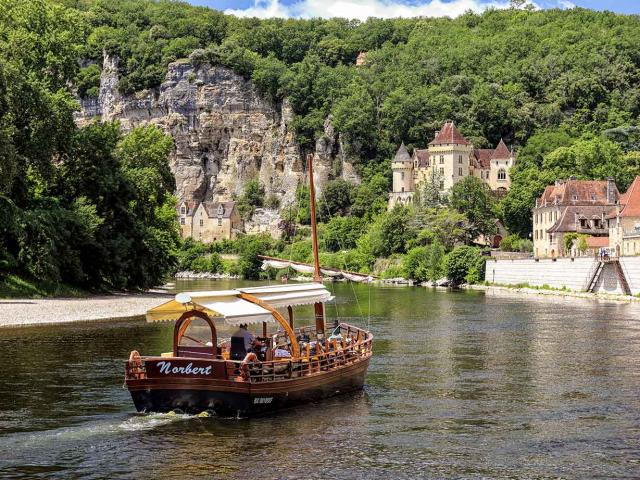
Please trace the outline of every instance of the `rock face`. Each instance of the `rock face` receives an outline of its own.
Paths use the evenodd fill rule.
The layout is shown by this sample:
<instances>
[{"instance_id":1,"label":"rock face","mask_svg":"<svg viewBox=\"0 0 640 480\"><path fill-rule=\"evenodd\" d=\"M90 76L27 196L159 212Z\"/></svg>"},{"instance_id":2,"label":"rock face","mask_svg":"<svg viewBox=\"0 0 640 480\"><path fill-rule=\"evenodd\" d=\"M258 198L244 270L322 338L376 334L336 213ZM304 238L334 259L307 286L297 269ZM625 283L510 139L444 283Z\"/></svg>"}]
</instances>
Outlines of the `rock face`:
<instances>
[{"instance_id":1,"label":"rock face","mask_svg":"<svg viewBox=\"0 0 640 480\"><path fill-rule=\"evenodd\" d=\"M284 206L295 201L296 186L305 181L301 152L289 124L294 113L286 100L277 106L263 98L251 82L224 67L207 65L196 67L186 60L169 64L167 77L158 90L147 90L123 97L118 91L118 59L105 54L98 100L81 102L83 108L76 120L81 126L99 115L103 121L119 120L125 131L139 125L156 124L173 137L175 145L171 160L171 167L176 179L177 195L180 199L203 201L226 201L242 193L245 182L257 177L268 195L276 195ZM336 162L347 165L342 158L338 139L328 118L325 127L325 135L319 139L316 148L316 179L320 190L335 169ZM358 181L351 164L338 168L353 181Z\"/></svg>"}]
</instances>

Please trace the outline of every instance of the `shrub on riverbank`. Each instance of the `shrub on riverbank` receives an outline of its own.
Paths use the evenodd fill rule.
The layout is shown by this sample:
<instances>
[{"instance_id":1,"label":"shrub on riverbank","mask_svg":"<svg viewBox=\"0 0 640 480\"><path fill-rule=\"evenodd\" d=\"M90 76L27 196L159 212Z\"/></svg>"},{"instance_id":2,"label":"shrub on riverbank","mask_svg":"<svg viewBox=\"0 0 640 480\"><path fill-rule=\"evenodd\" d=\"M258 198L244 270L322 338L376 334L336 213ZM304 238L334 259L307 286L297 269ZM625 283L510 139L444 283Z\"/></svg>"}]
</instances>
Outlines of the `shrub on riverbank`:
<instances>
[{"instance_id":1,"label":"shrub on riverbank","mask_svg":"<svg viewBox=\"0 0 640 480\"><path fill-rule=\"evenodd\" d=\"M512 234L505 237L500 244L500 250L508 252L533 252L533 242L530 241L532 240L520 238L517 234Z\"/></svg>"},{"instance_id":2,"label":"shrub on riverbank","mask_svg":"<svg viewBox=\"0 0 640 480\"><path fill-rule=\"evenodd\" d=\"M480 249L476 247L466 246L460 246L453 249L446 257L444 264L446 275L454 287L463 283L477 283L483 280L486 260L482 255Z\"/></svg>"}]
</instances>

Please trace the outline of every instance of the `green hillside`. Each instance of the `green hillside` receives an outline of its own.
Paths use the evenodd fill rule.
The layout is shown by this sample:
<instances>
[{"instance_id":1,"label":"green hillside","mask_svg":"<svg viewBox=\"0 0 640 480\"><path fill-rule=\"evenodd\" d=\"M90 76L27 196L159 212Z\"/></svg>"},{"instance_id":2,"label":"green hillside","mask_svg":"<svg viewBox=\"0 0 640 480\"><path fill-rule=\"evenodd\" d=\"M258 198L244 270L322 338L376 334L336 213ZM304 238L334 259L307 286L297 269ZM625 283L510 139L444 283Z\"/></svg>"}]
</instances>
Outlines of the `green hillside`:
<instances>
[{"instance_id":1,"label":"green hillside","mask_svg":"<svg viewBox=\"0 0 640 480\"><path fill-rule=\"evenodd\" d=\"M79 130L73 125L74 95L96 96L103 51L120 56L121 79L118 87L124 94L160 85L169 63L180 58L228 66L254 81L258 88L276 103L288 97L295 111L294 127L302 147L310 151L329 113L365 181L361 187L331 185L345 200L338 206L325 205L328 238L350 238L348 248L329 241L327 250L354 250L355 268L370 269L375 259L430 246L447 216L429 210L433 205L402 214L411 227L403 239L375 247L370 225L393 227L399 219L382 213L390 158L402 140L410 147L424 147L445 119L451 119L477 147L494 146L501 137L519 151L511 192L499 202L481 202L492 211L477 212L450 201L448 219L460 214L475 233L485 228L488 213L501 217L512 232L525 237L530 233L530 208L546 183L562 177L601 178L613 175L622 191L640 171L640 138L636 127L640 110L640 17L583 10L491 10L479 15L470 12L456 19L438 18L353 21L339 19L325 20L240 19L180 2L140 0L0 0L0 199L2 203L0 270L21 271L82 286L143 286L157 281L175 262L176 230L169 220L171 183L166 176L166 151L146 152L158 132L145 131L123 138L107 124ZM150 271L142 261L160 252L170 260ZM144 168L165 179L157 192L145 180ZM91 182L79 177L87 164L93 165ZM141 163L133 152L137 149L153 157ZM367 52L365 64L357 68L355 61L360 52ZM342 217L364 218L363 224L352 225ZM136 265L133 281L127 273Z\"/></svg>"},{"instance_id":2,"label":"green hillside","mask_svg":"<svg viewBox=\"0 0 640 480\"><path fill-rule=\"evenodd\" d=\"M625 170L625 153L636 148L620 128L636 125L640 107L640 17L597 12L581 9L532 11L511 9L488 11L481 15L469 13L455 19L437 18L354 21L339 19L324 20L240 19L211 10L177 2L105 1L65 2L84 11L87 25L87 43L82 56L99 62L104 50L123 58L120 90L127 92L159 86L169 62L183 57L225 65L252 79L265 94L276 101L287 96L296 112L295 126L301 145L312 148L327 115L332 114L349 151L362 167L382 168L400 143L423 147L445 119L452 119L477 147L495 146L501 137L510 145L528 148L521 152L521 162L514 174L514 191L503 204L502 215L512 230L524 235L529 231L528 207L545 182L558 176L615 176L621 190L628 185L633 175ZM546 176L539 177L543 156L560 146L570 146L582 137L602 136L609 129L619 129L608 135L621 149L605 144L621 168L608 171L545 167ZM83 91L95 95L98 69L95 64L79 71ZM365 67L354 66L359 52L367 52Z\"/></svg>"}]
</instances>

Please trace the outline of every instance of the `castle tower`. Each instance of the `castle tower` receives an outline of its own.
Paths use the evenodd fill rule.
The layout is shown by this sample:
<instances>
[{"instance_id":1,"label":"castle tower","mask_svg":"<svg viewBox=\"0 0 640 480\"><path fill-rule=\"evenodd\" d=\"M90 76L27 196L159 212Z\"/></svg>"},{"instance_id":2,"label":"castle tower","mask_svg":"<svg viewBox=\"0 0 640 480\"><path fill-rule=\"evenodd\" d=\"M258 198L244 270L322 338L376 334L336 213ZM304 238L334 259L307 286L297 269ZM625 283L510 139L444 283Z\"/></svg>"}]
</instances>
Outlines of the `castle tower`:
<instances>
[{"instance_id":1,"label":"castle tower","mask_svg":"<svg viewBox=\"0 0 640 480\"><path fill-rule=\"evenodd\" d=\"M431 168L435 170L434 177L439 178L441 191L447 191L456 183L465 177L470 175L473 147L469 141L458 131L453 121L446 121L440 131L436 133L434 140L431 141L428 148Z\"/></svg>"},{"instance_id":2,"label":"castle tower","mask_svg":"<svg viewBox=\"0 0 640 480\"><path fill-rule=\"evenodd\" d=\"M404 205L412 203L414 191L414 164L403 142L397 152L391 164L393 185L392 192L389 197L389 209L392 209L395 205L399 203Z\"/></svg>"},{"instance_id":3,"label":"castle tower","mask_svg":"<svg viewBox=\"0 0 640 480\"><path fill-rule=\"evenodd\" d=\"M488 183L491 190L503 195L509 189L511 181L509 175L509 171L515 162L515 158L513 152L509 150L502 139L491 156L490 163L490 167Z\"/></svg>"}]
</instances>

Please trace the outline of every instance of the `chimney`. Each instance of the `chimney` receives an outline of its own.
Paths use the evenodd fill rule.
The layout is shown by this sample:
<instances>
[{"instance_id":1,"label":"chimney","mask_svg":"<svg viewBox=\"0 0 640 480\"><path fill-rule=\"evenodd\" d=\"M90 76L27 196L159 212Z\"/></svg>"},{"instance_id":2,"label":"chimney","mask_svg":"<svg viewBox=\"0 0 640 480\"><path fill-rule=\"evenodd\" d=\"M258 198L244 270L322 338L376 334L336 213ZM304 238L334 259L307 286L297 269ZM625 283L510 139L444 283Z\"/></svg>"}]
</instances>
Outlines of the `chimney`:
<instances>
[{"instance_id":1,"label":"chimney","mask_svg":"<svg viewBox=\"0 0 640 480\"><path fill-rule=\"evenodd\" d=\"M616 187L615 181L612 177L608 177L607 180L607 203L612 205L616 203L616 195L615 197Z\"/></svg>"}]
</instances>

